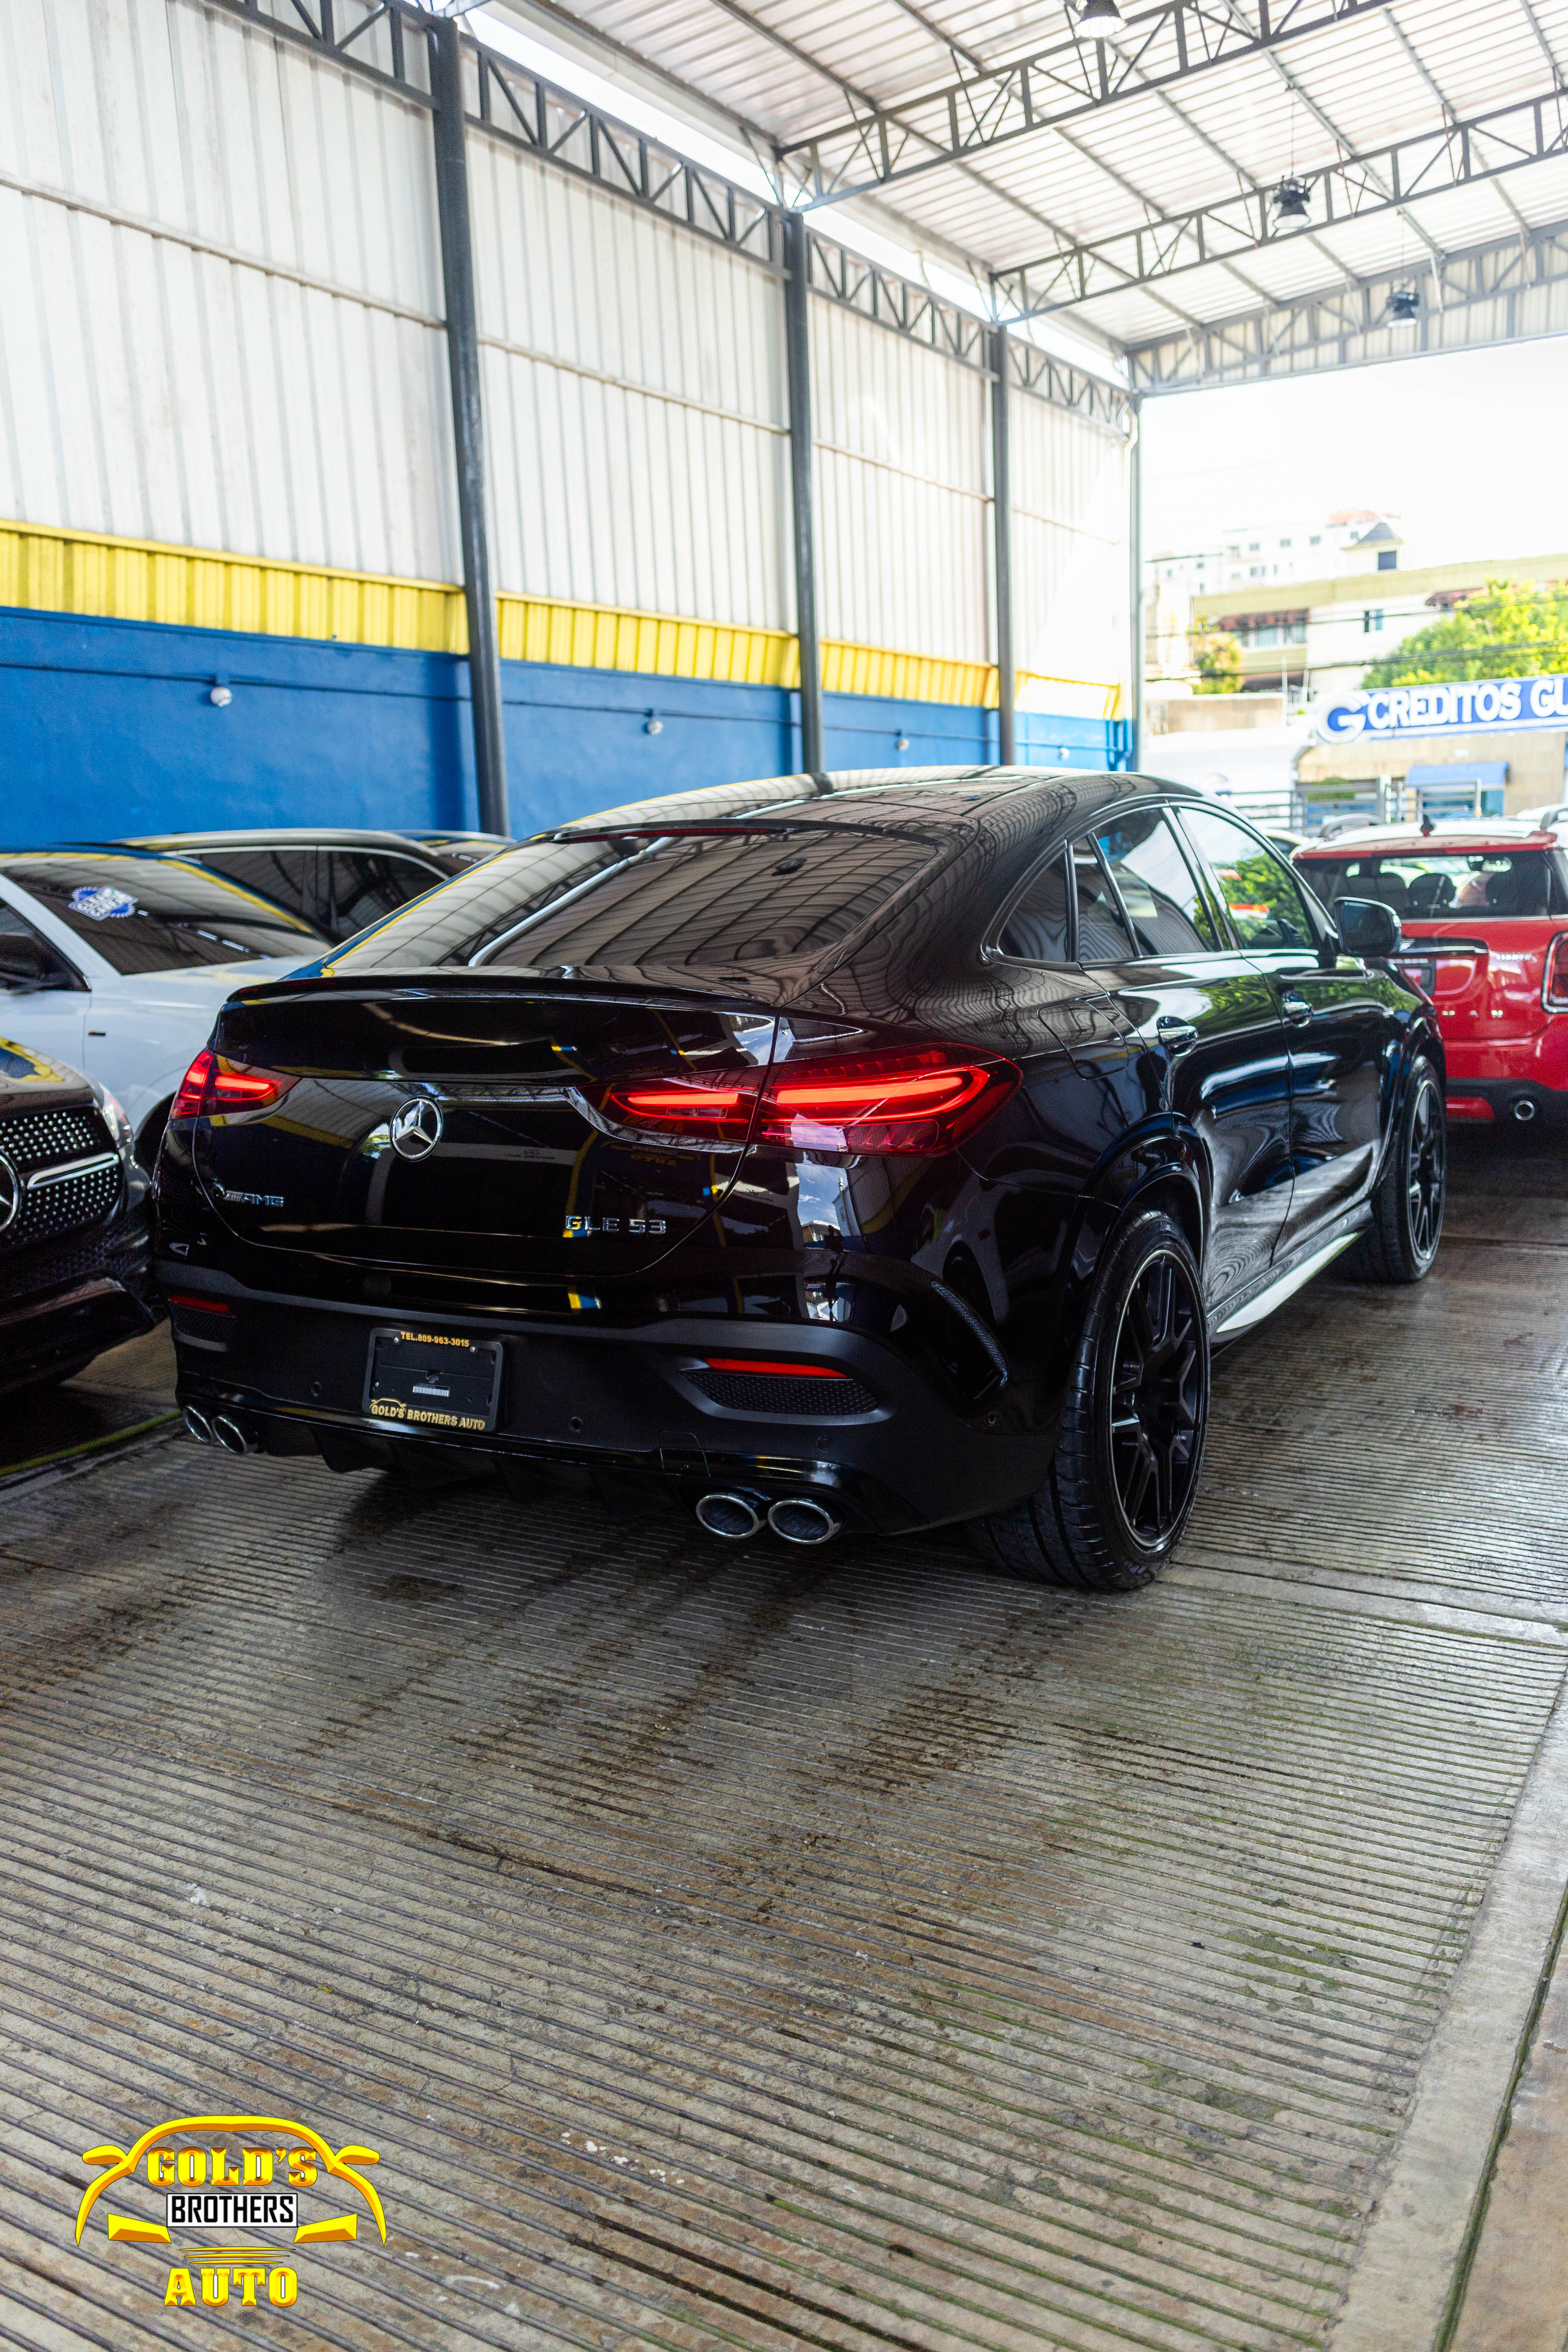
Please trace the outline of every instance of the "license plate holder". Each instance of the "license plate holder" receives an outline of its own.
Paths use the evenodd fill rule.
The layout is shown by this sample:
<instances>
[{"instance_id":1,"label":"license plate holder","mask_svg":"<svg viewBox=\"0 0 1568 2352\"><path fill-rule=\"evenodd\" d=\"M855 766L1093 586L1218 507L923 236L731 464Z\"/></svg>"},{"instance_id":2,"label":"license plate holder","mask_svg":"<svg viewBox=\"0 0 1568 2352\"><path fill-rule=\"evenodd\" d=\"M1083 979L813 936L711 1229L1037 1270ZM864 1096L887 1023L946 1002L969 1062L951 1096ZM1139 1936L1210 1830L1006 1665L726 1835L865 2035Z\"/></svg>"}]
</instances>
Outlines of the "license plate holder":
<instances>
[{"instance_id":1,"label":"license plate holder","mask_svg":"<svg viewBox=\"0 0 1568 2352\"><path fill-rule=\"evenodd\" d=\"M480 1341L409 1325L376 1328L370 1336L363 1408L368 1418L425 1431L447 1430L466 1434L487 1433L495 1428L501 1376L501 1342Z\"/></svg>"}]
</instances>

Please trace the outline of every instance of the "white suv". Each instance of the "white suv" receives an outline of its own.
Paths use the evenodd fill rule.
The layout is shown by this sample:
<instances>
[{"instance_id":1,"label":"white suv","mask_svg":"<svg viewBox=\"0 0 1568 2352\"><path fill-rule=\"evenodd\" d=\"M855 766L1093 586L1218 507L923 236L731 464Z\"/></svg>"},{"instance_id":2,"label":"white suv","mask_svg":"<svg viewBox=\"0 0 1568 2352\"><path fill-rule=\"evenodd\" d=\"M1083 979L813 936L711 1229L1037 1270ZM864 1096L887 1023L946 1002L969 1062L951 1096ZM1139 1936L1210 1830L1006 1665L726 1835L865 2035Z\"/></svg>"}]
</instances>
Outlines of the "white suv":
<instances>
[{"instance_id":1,"label":"white suv","mask_svg":"<svg viewBox=\"0 0 1568 2352\"><path fill-rule=\"evenodd\" d=\"M0 856L0 1031L37 1053L83 1070L116 1096L130 1121L142 1166L152 1166L174 1093L190 1063L205 1045L220 1005L240 984L276 979L327 951L327 943L297 917L217 876L173 858L86 850L12 852Z\"/></svg>"}]
</instances>

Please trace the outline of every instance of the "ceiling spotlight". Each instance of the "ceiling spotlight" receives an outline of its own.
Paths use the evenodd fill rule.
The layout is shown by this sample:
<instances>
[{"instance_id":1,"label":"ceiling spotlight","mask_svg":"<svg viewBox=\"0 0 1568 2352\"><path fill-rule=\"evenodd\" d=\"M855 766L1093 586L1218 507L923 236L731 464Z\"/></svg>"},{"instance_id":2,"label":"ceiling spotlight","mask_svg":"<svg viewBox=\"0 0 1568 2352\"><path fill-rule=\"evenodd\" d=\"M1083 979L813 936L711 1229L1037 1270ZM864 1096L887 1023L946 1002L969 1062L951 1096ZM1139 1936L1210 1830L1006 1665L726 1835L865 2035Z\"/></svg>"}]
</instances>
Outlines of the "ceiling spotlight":
<instances>
[{"instance_id":1,"label":"ceiling spotlight","mask_svg":"<svg viewBox=\"0 0 1568 2352\"><path fill-rule=\"evenodd\" d=\"M1079 26L1083 32L1097 39L1116 39L1128 28L1115 0L1084 0L1079 14Z\"/></svg>"},{"instance_id":2,"label":"ceiling spotlight","mask_svg":"<svg viewBox=\"0 0 1568 2352\"><path fill-rule=\"evenodd\" d=\"M1386 305L1388 317L1394 321L1408 321L1419 317L1421 306L1419 291L1414 286L1391 289Z\"/></svg>"},{"instance_id":3,"label":"ceiling spotlight","mask_svg":"<svg viewBox=\"0 0 1568 2352\"><path fill-rule=\"evenodd\" d=\"M1310 186L1306 182L1291 177L1282 179L1274 191L1273 203L1277 220L1310 218Z\"/></svg>"}]
</instances>

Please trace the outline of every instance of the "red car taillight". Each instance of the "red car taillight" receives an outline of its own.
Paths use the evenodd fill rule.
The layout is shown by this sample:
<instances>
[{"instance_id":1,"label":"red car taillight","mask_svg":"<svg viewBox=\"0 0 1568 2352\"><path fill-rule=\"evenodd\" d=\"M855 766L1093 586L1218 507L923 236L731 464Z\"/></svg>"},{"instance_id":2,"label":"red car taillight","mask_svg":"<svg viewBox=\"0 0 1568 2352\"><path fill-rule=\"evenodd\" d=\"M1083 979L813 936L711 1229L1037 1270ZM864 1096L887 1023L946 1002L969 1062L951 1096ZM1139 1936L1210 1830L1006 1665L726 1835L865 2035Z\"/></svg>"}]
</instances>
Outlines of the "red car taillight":
<instances>
[{"instance_id":1,"label":"red car taillight","mask_svg":"<svg viewBox=\"0 0 1568 2352\"><path fill-rule=\"evenodd\" d=\"M298 1082L294 1078L266 1071L226 1064L205 1049L194 1060L172 1102L169 1116L172 1120L264 1108L279 1100Z\"/></svg>"},{"instance_id":2,"label":"red car taillight","mask_svg":"<svg viewBox=\"0 0 1568 2352\"><path fill-rule=\"evenodd\" d=\"M1552 938L1546 959L1542 994L1543 1006L1549 1010L1568 1010L1568 931L1561 931Z\"/></svg>"},{"instance_id":3,"label":"red car taillight","mask_svg":"<svg viewBox=\"0 0 1568 2352\"><path fill-rule=\"evenodd\" d=\"M992 1115L1018 1085L1020 1073L1012 1063L971 1056L951 1048L937 1046L783 1066L772 1073L758 1118L757 1139L805 1149L853 1152L933 1154L949 1150Z\"/></svg>"},{"instance_id":4,"label":"red car taillight","mask_svg":"<svg viewBox=\"0 0 1568 2352\"><path fill-rule=\"evenodd\" d=\"M601 1100L601 1108L616 1125L695 1141L742 1142L746 1136L758 1086L755 1073L709 1087L699 1080L651 1082L608 1087Z\"/></svg>"},{"instance_id":5,"label":"red car taillight","mask_svg":"<svg viewBox=\"0 0 1568 2352\"><path fill-rule=\"evenodd\" d=\"M698 1080L613 1086L601 1098L601 1108L616 1125L690 1141L741 1142L750 1133L755 1141L814 1150L933 1155L950 1149L990 1117L1015 1089L1021 1075L1012 1062L970 1055L960 1049L934 1045L777 1066L766 1074L752 1072L710 1087Z\"/></svg>"}]
</instances>

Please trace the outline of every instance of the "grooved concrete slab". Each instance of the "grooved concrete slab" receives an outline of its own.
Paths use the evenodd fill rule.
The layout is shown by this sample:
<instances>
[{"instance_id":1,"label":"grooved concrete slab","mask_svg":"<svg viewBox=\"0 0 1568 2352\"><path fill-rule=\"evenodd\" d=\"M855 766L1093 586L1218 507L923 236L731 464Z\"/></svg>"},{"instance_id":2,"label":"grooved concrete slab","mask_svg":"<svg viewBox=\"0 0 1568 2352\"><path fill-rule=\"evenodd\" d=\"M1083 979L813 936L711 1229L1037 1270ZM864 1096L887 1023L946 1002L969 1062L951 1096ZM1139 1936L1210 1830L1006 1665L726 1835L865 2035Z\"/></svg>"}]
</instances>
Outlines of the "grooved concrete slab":
<instances>
[{"instance_id":1,"label":"grooved concrete slab","mask_svg":"<svg viewBox=\"0 0 1568 2352\"><path fill-rule=\"evenodd\" d=\"M1558 1343L1568 1260L1473 1247L1407 1295L1320 1287L1225 1363L1209 1493L1182 1572L1146 1596L1103 1602L1007 1582L954 1542L723 1549L674 1520L620 1524L565 1501L525 1514L487 1485L416 1496L297 1463L216 1461L180 1438L9 1499L0 1537L0 1727L8 1837L0 2011L0 2342L129 2347L221 2338L351 2347L989 2347L1274 2352L1324 2344L1563 1673L1564 1561L1544 1535L1566 1444L1531 1399ZM297 2311L165 2311L166 2252L70 2240L83 2149L174 2113L268 2110L377 2147L393 2240L302 2257Z\"/></svg>"}]
</instances>

